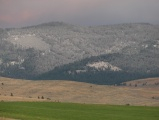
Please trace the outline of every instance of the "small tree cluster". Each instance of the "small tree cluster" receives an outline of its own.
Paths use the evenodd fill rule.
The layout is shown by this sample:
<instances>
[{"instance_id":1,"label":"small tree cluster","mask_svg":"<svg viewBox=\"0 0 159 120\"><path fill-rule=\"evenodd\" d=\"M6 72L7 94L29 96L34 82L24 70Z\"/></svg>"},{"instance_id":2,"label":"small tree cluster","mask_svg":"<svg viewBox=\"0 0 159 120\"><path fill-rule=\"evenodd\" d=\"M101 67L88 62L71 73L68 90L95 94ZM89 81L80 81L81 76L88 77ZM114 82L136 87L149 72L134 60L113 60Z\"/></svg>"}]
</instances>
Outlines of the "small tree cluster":
<instances>
[{"instance_id":1,"label":"small tree cluster","mask_svg":"<svg viewBox=\"0 0 159 120\"><path fill-rule=\"evenodd\" d=\"M13 96L13 93L11 93L11 96Z\"/></svg>"},{"instance_id":2,"label":"small tree cluster","mask_svg":"<svg viewBox=\"0 0 159 120\"><path fill-rule=\"evenodd\" d=\"M143 86L147 85L147 82L145 82L144 84L143 82Z\"/></svg>"},{"instance_id":3,"label":"small tree cluster","mask_svg":"<svg viewBox=\"0 0 159 120\"><path fill-rule=\"evenodd\" d=\"M40 96L42 97L38 96L38 99L44 99L44 96Z\"/></svg>"},{"instance_id":4,"label":"small tree cluster","mask_svg":"<svg viewBox=\"0 0 159 120\"><path fill-rule=\"evenodd\" d=\"M44 96L42 96L41 99L44 99Z\"/></svg>"},{"instance_id":5,"label":"small tree cluster","mask_svg":"<svg viewBox=\"0 0 159 120\"><path fill-rule=\"evenodd\" d=\"M49 98L47 98L47 100L52 100Z\"/></svg>"}]
</instances>

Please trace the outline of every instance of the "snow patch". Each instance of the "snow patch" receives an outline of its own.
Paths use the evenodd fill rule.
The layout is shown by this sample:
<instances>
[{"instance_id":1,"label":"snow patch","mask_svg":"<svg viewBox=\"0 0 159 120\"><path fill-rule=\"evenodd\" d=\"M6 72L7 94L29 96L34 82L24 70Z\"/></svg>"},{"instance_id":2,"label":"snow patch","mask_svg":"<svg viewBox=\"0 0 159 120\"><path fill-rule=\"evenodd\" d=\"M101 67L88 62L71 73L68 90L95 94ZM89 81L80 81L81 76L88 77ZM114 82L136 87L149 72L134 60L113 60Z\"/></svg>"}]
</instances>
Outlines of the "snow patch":
<instances>
[{"instance_id":1,"label":"snow patch","mask_svg":"<svg viewBox=\"0 0 159 120\"><path fill-rule=\"evenodd\" d=\"M142 47L147 48L150 46L148 44L144 44L143 46L142 44Z\"/></svg>"},{"instance_id":2,"label":"snow patch","mask_svg":"<svg viewBox=\"0 0 159 120\"><path fill-rule=\"evenodd\" d=\"M13 61L9 62L9 65L13 66L14 65L21 65L24 61L24 59L20 59L19 61Z\"/></svg>"},{"instance_id":3,"label":"snow patch","mask_svg":"<svg viewBox=\"0 0 159 120\"><path fill-rule=\"evenodd\" d=\"M118 67L114 66L107 62L99 61L101 62L96 62L87 64L88 67L94 68L98 70L103 70L110 69L112 71L120 71L122 70Z\"/></svg>"},{"instance_id":4,"label":"snow patch","mask_svg":"<svg viewBox=\"0 0 159 120\"><path fill-rule=\"evenodd\" d=\"M159 48L159 41L157 41L157 44L154 44L153 47L158 48Z\"/></svg>"},{"instance_id":5,"label":"snow patch","mask_svg":"<svg viewBox=\"0 0 159 120\"><path fill-rule=\"evenodd\" d=\"M51 46L44 41L43 41L41 37L39 37L34 34L33 35L31 34L27 34L23 35L13 35L8 38L7 41L9 41L14 44L17 45L18 45L26 49L29 48L33 48L38 50L49 51L49 50Z\"/></svg>"},{"instance_id":6,"label":"snow patch","mask_svg":"<svg viewBox=\"0 0 159 120\"><path fill-rule=\"evenodd\" d=\"M152 46L156 48L157 46L158 45L154 45Z\"/></svg>"},{"instance_id":7,"label":"snow patch","mask_svg":"<svg viewBox=\"0 0 159 120\"><path fill-rule=\"evenodd\" d=\"M87 72L87 70L76 70L76 72L77 74Z\"/></svg>"}]
</instances>

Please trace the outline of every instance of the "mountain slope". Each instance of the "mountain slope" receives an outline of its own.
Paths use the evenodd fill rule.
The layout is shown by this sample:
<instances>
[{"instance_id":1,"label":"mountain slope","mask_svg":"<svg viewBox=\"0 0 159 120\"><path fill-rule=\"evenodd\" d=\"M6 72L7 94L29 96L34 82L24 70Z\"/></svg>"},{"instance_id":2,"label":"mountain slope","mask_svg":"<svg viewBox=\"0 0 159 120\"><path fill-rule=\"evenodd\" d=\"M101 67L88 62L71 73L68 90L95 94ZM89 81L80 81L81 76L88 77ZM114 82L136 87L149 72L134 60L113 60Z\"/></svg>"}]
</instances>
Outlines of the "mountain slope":
<instances>
[{"instance_id":1,"label":"mountain slope","mask_svg":"<svg viewBox=\"0 0 159 120\"><path fill-rule=\"evenodd\" d=\"M40 75L54 69L56 67L71 63L87 58L94 56L98 56L102 55L118 53L120 57L118 58L122 62L117 64L118 61L112 61L112 59L110 64L125 70L130 68L135 71L138 67L140 72L142 68L145 72L145 69L150 68L146 71L154 71L158 70L158 64L157 64L159 44L159 26L144 23L130 24L111 25L105 26L90 26L92 27L77 26L59 22L52 22L35 26L13 29L0 29L0 45L3 47L0 47L0 73L2 76L6 76L18 78L32 79L36 76ZM156 66L151 64L149 63L156 63ZM150 55L151 59L146 60ZM142 57L139 56L144 55L144 61ZM110 61L104 61L109 63ZM150 67L145 67L145 65L148 66ZM132 57L134 59L129 59ZM134 58L137 57L137 59Z\"/></svg>"},{"instance_id":2,"label":"mountain slope","mask_svg":"<svg viewBox=\"0 0 159 120\"><path fill-rule=\"evenodd\" d=\"M128 55L129 54L120 53L108 54L100 56L88 58L77 62L62 66L58 67L57 67L53 70L41 75L35 79L63 79L79 81L84 82L99 84L119 84L125 81L126 81L143 78L152 77L158 77L159 75L159 61L158 63L159 57L159 52L155 53L155 51L152 55L151 51L143 50L141 50L138 54Z\"/></svg>"}]
</instances>

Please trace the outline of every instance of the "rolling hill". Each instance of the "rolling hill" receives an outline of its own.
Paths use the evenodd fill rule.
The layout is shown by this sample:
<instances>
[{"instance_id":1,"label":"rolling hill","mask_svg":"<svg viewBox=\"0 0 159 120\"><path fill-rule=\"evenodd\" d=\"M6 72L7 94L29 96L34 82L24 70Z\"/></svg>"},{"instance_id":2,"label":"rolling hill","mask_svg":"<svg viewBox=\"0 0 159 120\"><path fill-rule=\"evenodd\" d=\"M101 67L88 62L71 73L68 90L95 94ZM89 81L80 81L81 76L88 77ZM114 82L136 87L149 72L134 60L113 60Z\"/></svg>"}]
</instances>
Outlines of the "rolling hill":
<instances>
[{"instance_id":1,"label":"rolling hill","mask_svg":"<svg viewBox=\"0 0 159 120\"><path fill-rule=\"evenodd\" d=\"M57 81L47 80L35 81L27 80L13 79L0 77L0 101L41 101L60 102L83 103L104 104L123 105L130 104L128 105L151 106L159 106L159 87L154 83L159 83L159 78L147 79L143 80L139 80L137 81L147 82L147 85L139 85L141 84L137 82L138 86L133 85L133 80L131 86L117 86L97 85L79 82L70 81L62 80L55 80ZM153 84L148 84L151 83Z\"/></svg>"}]
</instances>

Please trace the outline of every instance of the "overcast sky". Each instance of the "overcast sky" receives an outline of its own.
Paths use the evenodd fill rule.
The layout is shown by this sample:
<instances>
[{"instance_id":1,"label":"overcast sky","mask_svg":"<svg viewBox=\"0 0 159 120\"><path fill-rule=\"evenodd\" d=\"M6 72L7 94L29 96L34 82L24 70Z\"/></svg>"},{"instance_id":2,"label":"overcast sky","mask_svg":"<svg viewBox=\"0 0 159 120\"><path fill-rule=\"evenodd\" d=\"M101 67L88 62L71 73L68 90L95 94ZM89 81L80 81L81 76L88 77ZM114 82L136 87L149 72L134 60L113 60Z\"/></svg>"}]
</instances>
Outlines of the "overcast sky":
<instances>
[{"instance_id":1,"label":"overcast sky","mask_svg":"<svg viewBox=\"0 0 159 120\"><path fill-rule=\"evenodd\" d=\"M30 25L36 25L42 23L54 21L60 21L73 24L84 25L101 25L125 23L139 23L143 22L146 23L159 24L159 0L0 0L0 27L4 28L9 27L20 27Z\"/></svg>"}]
</instances>

